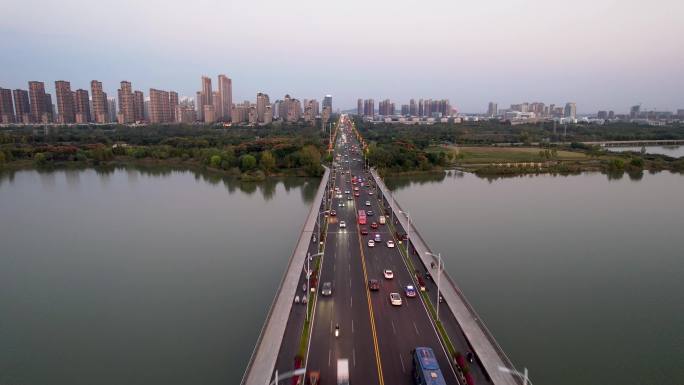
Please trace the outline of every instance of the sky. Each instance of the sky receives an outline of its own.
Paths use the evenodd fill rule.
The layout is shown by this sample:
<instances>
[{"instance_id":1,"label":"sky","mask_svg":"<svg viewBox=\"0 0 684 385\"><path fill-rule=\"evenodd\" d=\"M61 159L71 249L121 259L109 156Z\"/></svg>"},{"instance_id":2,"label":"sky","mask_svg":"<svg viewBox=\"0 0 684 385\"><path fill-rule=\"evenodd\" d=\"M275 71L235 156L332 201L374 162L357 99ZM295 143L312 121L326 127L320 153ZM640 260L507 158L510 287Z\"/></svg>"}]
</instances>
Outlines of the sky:
<instances>
[{"instance_id":1,"label":"sky","mask_svg":"<svg viewBox=\"0 0 684 385\"><path fill-rule=\"evenodd\" d=\"M343 1L223 0L4 0L0 15L0 87L26 89L28 80L44 81L49 92L53 92L55 80L70 80L72 89L89 88L90 79L101 80L110 97L115 96L120 80L129 80L147 96L150 88L174 90L183 96L193 96L201 86L201 75L212 76L215 89L219 73L233 78L233 101L254 100L257 92L267 92L273 101L287 93L298 98L322 98L326 93L334 96L334 108L355 108L357 98L392 99L398 106L413 98L447 98L461 112L484 112L489 101L498 102L500 108L523 101L562 104L573 100L581 114L603 109L624 112L632 105L641 103L644 109L673 110L684 107L684 0L479 0L347 0Z\"/></svg>"}]
</instances>

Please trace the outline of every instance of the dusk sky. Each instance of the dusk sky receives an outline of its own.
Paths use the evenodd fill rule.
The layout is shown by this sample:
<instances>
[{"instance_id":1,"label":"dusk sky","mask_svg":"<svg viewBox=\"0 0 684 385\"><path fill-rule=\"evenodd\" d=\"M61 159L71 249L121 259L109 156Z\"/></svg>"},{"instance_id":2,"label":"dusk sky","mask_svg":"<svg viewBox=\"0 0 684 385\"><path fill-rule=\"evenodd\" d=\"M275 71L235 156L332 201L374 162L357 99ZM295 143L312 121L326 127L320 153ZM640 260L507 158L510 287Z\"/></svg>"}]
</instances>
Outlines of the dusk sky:
<instances>
[{"instance_id":1,"label":"dusk sky","mask_svg":"<svg viewBox=\"0 0 684 385\"><path fill-rule=\"evenodd\" d=\"M447 98L461 112L484 112L490 100L502 107L521 101L556 103L575 101L581 114L606 108L625 113L630 105L641 103L645 109L675 110L684 106L684 0L565 0L412 1L400 0L293 1L169 0L12 0L4 1L0 15L0 87L26 89L28 80L44 81L52 94L55 80L71 80L72 89L89 88L90 79L100 79L111 98L121 80L129 80L148 97L149 87L176 91L190 97L200 88L200 75L210 75L215 85L217 74L224 73L233 79L234 101L253 100L259 90L268 93L273 101L288 93L300 99L334 95L334 108L355 108L357 98L391 99L399 105L411 98Z\"/></svg>"}]
</instances>

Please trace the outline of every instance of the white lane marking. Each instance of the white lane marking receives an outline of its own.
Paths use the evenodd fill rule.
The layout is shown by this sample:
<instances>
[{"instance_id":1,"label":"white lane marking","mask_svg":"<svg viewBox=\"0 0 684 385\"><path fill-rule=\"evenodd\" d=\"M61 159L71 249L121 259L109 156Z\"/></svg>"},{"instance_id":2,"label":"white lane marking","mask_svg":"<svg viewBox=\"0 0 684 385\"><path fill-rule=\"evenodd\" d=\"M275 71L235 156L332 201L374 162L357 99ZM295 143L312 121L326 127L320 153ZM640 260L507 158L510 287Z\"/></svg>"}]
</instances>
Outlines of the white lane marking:
<instances>
[{"instance_id":1,"label":"white lane marking","mask_svg":"<svg viewBox=\"0 0 684 385\"><path fill-rule=\"evenodd\" d=\"M418 329L415 323L415 322L414 320L413 325L418 336L420 334Z\"/></svg>"},{"instance_id":2,"label":"white lane marking","mask_svg":"<svg viewBox=\"0 0 684 385\"><path fill-rule=\"evenodd\" d=\"M330 368L331 364L331 350L329 350L328 365Z\"/></svg>"},{"instance_id":3,"label":"white lane marking","mask_svg":"<svg viewBox=\"0 0 684 385\"><path fill-rule=\"evenodd\" d=\"M395 325L392 319L391 321L393 332L395 335L396 333Z\"/></svg>"},{"instance_id":4,"label":"white lane marking","mask_svg":"<svg viewBox=\"0 0 684 385\"><path fill-rule=\"evenodd\" d=\"M355 350L353 347L353 365L355 368L356 364L355 351Z\"/></svg>"},{"instance_id":5,"label":"white lane marking","mask_svg":"<svg viewBox=\"0 0 684 385\"><path fill-rule=\"evenodd\" d=\"M350 277L349 285L350 289L352 286L352 280Z\"/></svg>"},{"instance_id":6,"label":"white lane marking","mask_svg":"<svg viewBox=\"0 0 684 385\"><path fill-rule=\"evenodd\" d=\"M401 363L402 369L402 370L405 374L406 370L405 367L401 353L399 355Z\"/></svg>"},{"instance_id":7,"label":"white lane marking","mask_svg":"<svg viewBox=\"0 0 684 385\"><path fill-rule=\"evenodd\" d=\"M330 331L332 334L333 328L333 321L331 317L330 324Z\"/></svg>"},{"instance_id":8,"label":"white lane marking","mask_svg":"<svg viewBox=\"0 0 684 385\"><path fill-rule=\"evenodd\" d=\"M352 302L353 298L351 296L350 298L350 307L352 307Z\"/></svg>"},{"instance_id":9,"label":"white lane marking","mask_svg":"<svg viewBox=\"0 0 684 385\"><path fill-rule=\"evenodd\" d=\"M351 323L351 328L353 334L354 332L354 322L352 318Z\"/></svg>"}]
</instances>

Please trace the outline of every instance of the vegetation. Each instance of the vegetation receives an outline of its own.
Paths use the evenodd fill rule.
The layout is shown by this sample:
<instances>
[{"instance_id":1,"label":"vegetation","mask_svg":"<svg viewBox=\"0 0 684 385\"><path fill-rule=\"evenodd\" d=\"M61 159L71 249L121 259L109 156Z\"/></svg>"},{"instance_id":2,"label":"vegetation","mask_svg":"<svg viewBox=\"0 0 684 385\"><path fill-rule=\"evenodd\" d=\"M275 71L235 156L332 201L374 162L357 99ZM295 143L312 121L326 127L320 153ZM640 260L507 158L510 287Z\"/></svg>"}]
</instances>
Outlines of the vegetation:
<instances>
[{"instance_id":1,"label":"vegetation","mask_svg":"<svg viewBox=\"0 0 684 385\"><path fill-rule=\"evenodd\" d=\"M94 127L66 127L52 128L46 131L27 128L0 131L0 166L17 168L31 166L43 167L66 166L70 164L100 165L107 164L119 165L148 163L211 169L233 175L238 175L247 180L262 179L269 175L290 174L317 176L322 175L321 154L327 145L327 136L312 127L293 125L216 129L179 125L170 126L160 125L151 125L142 127L114 126L106 128Z\"/></svg>"}]
</instances>

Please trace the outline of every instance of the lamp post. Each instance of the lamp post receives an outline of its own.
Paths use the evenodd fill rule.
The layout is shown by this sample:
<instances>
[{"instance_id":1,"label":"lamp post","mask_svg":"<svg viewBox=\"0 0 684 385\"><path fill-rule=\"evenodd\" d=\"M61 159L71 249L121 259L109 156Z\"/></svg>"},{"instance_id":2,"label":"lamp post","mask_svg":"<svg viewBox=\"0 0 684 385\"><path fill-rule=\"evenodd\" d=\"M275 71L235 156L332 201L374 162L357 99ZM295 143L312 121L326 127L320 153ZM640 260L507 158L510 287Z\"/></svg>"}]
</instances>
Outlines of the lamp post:
<instances>
[{"instance_id":1,"label":"lamp post","mask_svg":"<svg viewBox=\"0 0 684 385\"><path fill-rule=\"evenodd\" d=\"M321 252L316 254L312 255L309 253L307 253L307 268L306 272L307 280L307 305L306 303L307 308L306 310L305 317L308 322L309 319L309 308L310 298L309 298L311 290L310 289L310 279L311 273L310 266L310 262L313 257L315 257L323 255L323 252Z\"/></svg>"},{"instance_id":2,"label":"lamp post","mask_svg":"<svg viewBox=\"0 0 684 385\"><path fill-rule=\"evenodd\" d=\"M507 368L502 366L501 365L498 369L502 372L508 373L519 376L523 379L523 385L527 385L528 383L532 385L532 383L529 379L528 373L528 369L524 367L524 373L522 373L516 370Z\"/></svg>"},{"instance_id":3,"label":"lamp post","mask_svg":"<svg viewBox=\"0 0 684 385\"><path fill-rule=\"evenodd\" d=\"M324 211L320 211L317 216L318 237L319 241L321 240L322 231L321 226L321 222L320 217L321 219L321 214L325 213L327 210L322 210ZM323 208L325 209L325 207Z\"/></svg>"},{"instance_id":4,"label":"lamp post","mask_svg":"<svg viewBox=\"0 0 684 385\"><path fill-rule=\"evenodd\" d=\"M409 247L410 241L410 213L408 212L402 211L398 211L401 213L406 214L408 223L407 228L407 233L406 250L406 254L409 259L410 257Z\"/></svg>"},{"instance_id":5,"label":"lamp post","mask_svg":"<svg viewBox=\"0 0 684 385\"><path fill-rule=\"evenodd\" d=\"M440 296L440 281L442 269L441 253L435 254L425 251L426 255L429 255L433 257L437 257L438 259L438 265L437 286L437 295L436 316L436 317L439 322L439 308L440 300L439 302Z\"/></svg>"}]
</instances>

